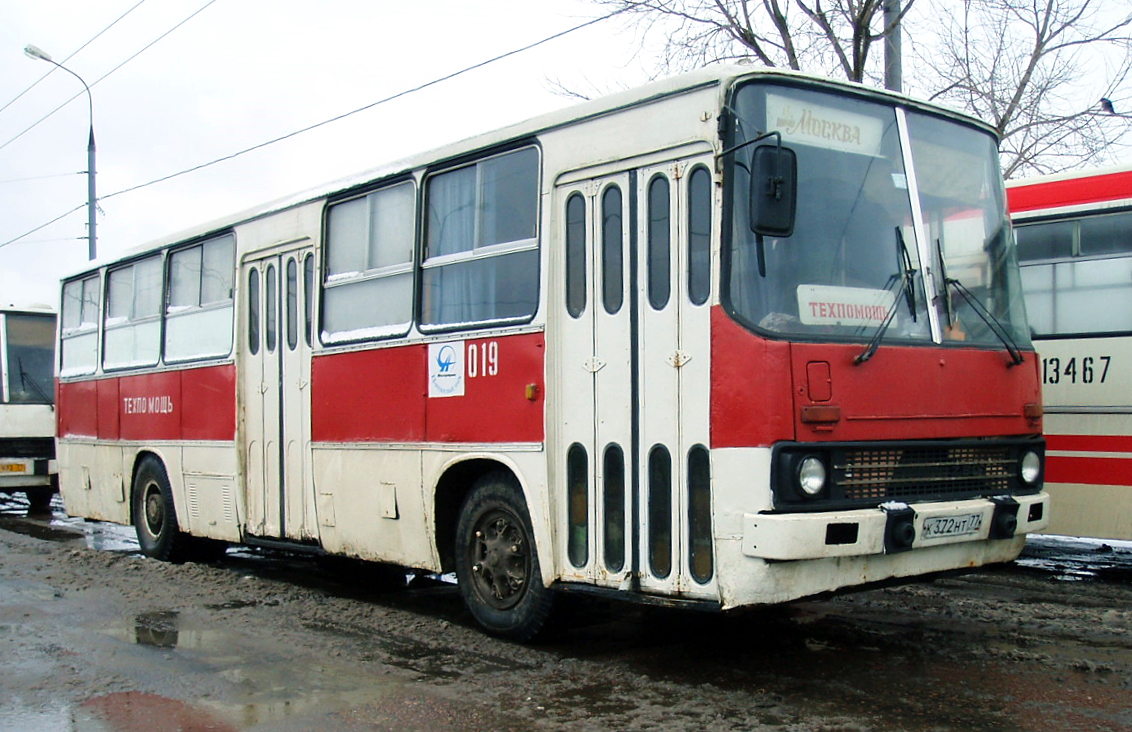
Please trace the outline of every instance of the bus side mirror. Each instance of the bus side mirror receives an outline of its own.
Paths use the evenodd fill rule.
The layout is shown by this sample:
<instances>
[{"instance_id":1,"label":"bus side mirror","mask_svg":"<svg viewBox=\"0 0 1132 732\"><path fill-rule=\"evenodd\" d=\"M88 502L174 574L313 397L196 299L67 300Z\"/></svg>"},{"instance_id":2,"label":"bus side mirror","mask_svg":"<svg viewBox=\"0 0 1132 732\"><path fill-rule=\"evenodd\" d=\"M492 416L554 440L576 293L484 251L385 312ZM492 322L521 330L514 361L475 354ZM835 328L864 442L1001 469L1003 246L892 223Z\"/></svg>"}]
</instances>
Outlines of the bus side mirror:
<instances>
[{"instance_id":1,"label":"bus side mirror","mask_svg":"<svg viewBox=\"0 0 1132 732\"><path fill-rule=\"evenodd\" d=\"M796 216L797 175L797 164L796 155L792 149L774 145L764 145L754 149L751 166L751 180L749 194L749 222L751 231L761 236L788 237L792 235Z\"/></svg>"}]
</instances>

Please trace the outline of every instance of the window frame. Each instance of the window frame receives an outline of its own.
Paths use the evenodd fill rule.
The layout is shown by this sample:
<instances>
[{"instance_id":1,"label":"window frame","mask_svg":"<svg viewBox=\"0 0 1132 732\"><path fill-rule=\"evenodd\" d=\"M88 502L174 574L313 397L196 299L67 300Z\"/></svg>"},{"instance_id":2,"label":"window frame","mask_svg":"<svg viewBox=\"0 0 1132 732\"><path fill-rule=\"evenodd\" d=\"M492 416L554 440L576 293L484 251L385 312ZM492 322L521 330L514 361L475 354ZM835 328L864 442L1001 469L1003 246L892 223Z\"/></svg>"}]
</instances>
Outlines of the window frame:
<instances>
[{"instance_id":1,"label":"window frame","mask_svg":"<svg viewBox=\"0 0 1132 732\"><path fill-rule=\"evenodd\" d=\"M236 300L237 282L239 278L237 264L237 246L235 232L231 230L214 234L168 248L165 252L163 292L161 351L161 364L177 365L225 359L232 357L236 328ZM216 313L225 310L229 312L228 350L221 353L169 357L169 322L192 318L197 315ZM232 256L225 274L229 275L229 298L204 302L205 293L204 278L205 247L225 239L230 239ZM178 256L194 249L200 249L200 268L198 272L197 301L196 305L174 305L172 301L173 295L173 267ZM175 313L172 308L179 308Z\"/></svg>"},{"instance_id":2,"label":"window frame","mask_svg":"<svg viewBox=\"0 0 1132 732\"><path fill-rule=\"evenodd\" d=\"M543 156L541 148L533 139L508 147L443 165L427 171L421 180L418 214L419 225L418 236L419 263L417 267L415 301L415 322L420 333L428 334L472 330L509 325L520 325L533 322L542 308L542 270ZM448 266L484 262L526 252L535 252L533 307L529 313L516 316L504 316L454 322L426 322L425 298L429 296L426 279L430 271L439 270ZM533 223L532 236L521 239L484 245L480 243L484 209L483 168L492 161L530 150L535 154L535 177ZM429 256L429 234L432 196L430 187L435 179L445 175L469 169L475 168L474 219L473 243L470 249Z\"/></svg>"},{"instance_id":3,"label":"window frame","mask_svg":"<svg viewBox=\"0 0 1132 732\"><path fill-rule=\"evenodd\" d=\"M1072 296L1080 293L1080 288L1058 288L1058 283L1063 279L1059 275L1066 267L1071 280L1076 281L1076 265L1087 265L1110 261L1123 261L1132 264L1132 207L1119 209L1084 211L1069 215L1053 216L1040 216L1013 222L1015 244L1023 285L1023 295L1027 300L1027 311L1034 338L1046 340L1079 338L1084 337L1118 337L1132 334L1132 322L1127 328L1078 330L1060 330L1056 327L1058 320L1058 296ZM1018 246L1018 232L1024 229L1067 224L1071 226L1069 253L1056 256L1025 258L1022 251ZM1126 248L1119 251L1087 252L1082 234L1083 222L1118 216L1128 219L1130 236ZM1037 304L1031 300L1034 296L1024 285L1036 272L1048 270L1052 282L1051 289L1044 291L1044 296L1050 299L1049 305L1052 328L1045 332L1036 331L1034 317L1038 311ZM1132 285L1128 285L1128 292L1132 293Z\"/></svg>"},{"instance_id":4,"label":"window frame","mask_svg":"<svg viewBox=\"0 0 1132 732\"><path fill-rule=\"evenodd\" d=\"M168 295L168 267L169 249L161 249L108 267L102 280L103 302L101 324L101 353L98 362L103 372L116 372L159 367L163 362L166 314L166 306ZM117 364L108 364L107 359L115 354L107 345L109 334L129 329L136 331L141 325L157 322L156 351L152 361ZM137 301L137 266L156 260L156 269L160 276L156 313L136 317L135 308ZM123 322L110 323L111 315L111 286L114 274L127 269L133 270L130 297L130 313Z\"/></svg>"},{"instance_id":5,"label":"window frame","mask_svg":"<svg viewBox=\"0 0 1132 732\"><path fill-rule=\"evenodd\" d=\"M386 340L405 336L417 320L416 310L418 278L416 273L421 232L422 187L413 176L400 176L382 180L338 198L330 198L324 207L322 257L318 275L320 295L316 314L312 315L312 327L318 328L318 342L324 347L334 347L363 342ZM371 207L370 197L408 185L412 204L409 260L395 264L369 268L359 272L331 272L332 229L331 220L334 207L364 201ZM394 323L331 332L327 330L327 302L334 299L334 291L344 292L346 288L395 278L405 275L410 277L407 320ZM368 230L367 242L374 232ZM367 257L371 250L367 244ZM372 225L372 217L367 221Z\"/></svg>"}]
</instances>

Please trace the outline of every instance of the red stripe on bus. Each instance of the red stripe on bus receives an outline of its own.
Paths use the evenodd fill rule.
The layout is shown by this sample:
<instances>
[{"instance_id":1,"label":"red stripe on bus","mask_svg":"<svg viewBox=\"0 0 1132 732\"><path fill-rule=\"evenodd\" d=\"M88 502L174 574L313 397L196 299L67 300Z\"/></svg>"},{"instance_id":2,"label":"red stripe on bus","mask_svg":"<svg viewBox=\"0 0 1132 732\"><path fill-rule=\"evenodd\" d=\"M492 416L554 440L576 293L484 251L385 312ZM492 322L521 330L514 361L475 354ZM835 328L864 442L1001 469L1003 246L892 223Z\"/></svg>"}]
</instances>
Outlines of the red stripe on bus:
<instances>
[{"instance_id":1,"label":"red stripe on bus","mask_svg":"<svg viewBox=\"0 0 1132 732\"><path fill-rule=\"evenodd\" d=\"M1132 453L1132 436L1119 436L1105 435L1101 436L1085 435L1064 435L1046 434L1047 449L1083 452L1123 452Z\"/></svg>"},{"instance_id":2,"label":"red stripe on bus","mask_svg":"<svg viewBox=\"0 0 1132 732\"><path fill-rule=\"evenodd\" d=\"M1117 458L1067 457L1051 456L1047 460L1045 478L1046 483L1060 483L1119 486L1132 486L1132 459Z\"/></svg>"},{"instance_id":3,"label":"red stripe on bus","mask_svg":"<svg viewBox=\"0 0 1132 732\"><path fill-rule=\"evenodd\" d=\"M543 442L545 433L544 336L538 333L459 341L465 350L464 395L429 399L428 345L420 344L315 356L312 361L311 406L311 435L314 442L467 442L476 443Z\"/></svg>"},{"instance_id":4,"label":"red stripe on bus","mask_svg":"<svg viewBox=\"0 0 1132 732\"><path fill-rule=\"evenodd\" d=\"M235 365L226 364L218 366L152 373L124 375L91 380L60 383L58 388L57 433L59 437L88 437L109 440L190 440L233 441L236 433L236 404Z\"/></svg>"},{"instance_id":5,"label":"red stripe on bus","mask_svg":"<svg viewBox=\"0 0 1132 732\"><path fill-rule=\"evenodd\" d=\"M1132 170L1114 173L1026 185L1017 185L1007 188L1009 207L1012 213L1070 206L1132 198Z\"/></svg>"}]
</instances>

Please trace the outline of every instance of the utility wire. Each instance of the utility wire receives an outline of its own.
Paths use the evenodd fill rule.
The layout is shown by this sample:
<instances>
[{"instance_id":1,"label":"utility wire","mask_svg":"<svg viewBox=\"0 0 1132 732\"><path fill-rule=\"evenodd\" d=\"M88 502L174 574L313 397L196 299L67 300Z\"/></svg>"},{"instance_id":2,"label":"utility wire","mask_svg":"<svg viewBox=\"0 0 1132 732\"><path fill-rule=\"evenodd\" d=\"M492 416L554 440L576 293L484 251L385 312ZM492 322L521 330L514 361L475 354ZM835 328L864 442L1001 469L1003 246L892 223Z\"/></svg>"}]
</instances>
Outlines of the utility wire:
<instances>
[{"instance_id":1,"label":"utility wire","mask_svg":"<svg viewBox=\"0 0 1132 732\"><path fill-rule=\"evenodd\" d=\"M90 89L128 63L192 19L216 2L216 0L210 0L205 5L181 21L138 51L120 63L108 72L90 84ZM53 110L6 142L0 145L0 151L52 116L72 101L87 92L78 92Z\"/></svg>"},{"instance_id":2,"label":"utility wire","mask_svg":"<svg viewBox=\"0 0 1132 732\"><path fill-rule=\"evenodd\" d=\"M447 81L504 59L529 50L601 22L618 15L620 11L615 11L606 15L598 17L527 45L504 53L430 81L402 91L364 106L242 150L184 170L100 197L100 201L135 191L224 162L297 136L378 106ZM0 248L7 246L83 208L87 204L83 204L44 224L0 244Z\"/></svg>"},{"instance_id":3,"label":"utility wire","mask_svg":"<svg viewBox=\"0 0 1132 732\"><path fill-rule=\"evenodd\" d=\"M22 178L0 180L0 184L7 184L49 179L64 177L69 177L75 175L86 175L86 171L78 171L73 173L66 173L28 177Z\"/></svg>"},{"instance_id":4,"label":"utility wire","mask_svg":"<svg viewBox=\"0 0 1132 732\"><path fill-rule=\"evenodd\" d=\"M138 7L143 4L146 0L138 0L140 1L116 19L106 27L65 58L60 64L65 64L72 58L109 30ZM44 74L27 88L1 107L0 112L5 110L20 98L57 70L57 67L53 66Z\"/></svg>"},{"instance_id":5,"label":"utility wire","mask_svg":"<svg viewBox=\"0 0 1132 732\"><path fill-rule=\"evenodd\" d=\"M504 53L447 75L397 93L364 106L228 155L213 160L181 171L103 196L101 200L128 193L221 163L286 140L362 112L460 76L506 58L529 50L605 20L617 15L619 11L614 12L591 20L520 48Z\"/></svg>"}]
</instances>

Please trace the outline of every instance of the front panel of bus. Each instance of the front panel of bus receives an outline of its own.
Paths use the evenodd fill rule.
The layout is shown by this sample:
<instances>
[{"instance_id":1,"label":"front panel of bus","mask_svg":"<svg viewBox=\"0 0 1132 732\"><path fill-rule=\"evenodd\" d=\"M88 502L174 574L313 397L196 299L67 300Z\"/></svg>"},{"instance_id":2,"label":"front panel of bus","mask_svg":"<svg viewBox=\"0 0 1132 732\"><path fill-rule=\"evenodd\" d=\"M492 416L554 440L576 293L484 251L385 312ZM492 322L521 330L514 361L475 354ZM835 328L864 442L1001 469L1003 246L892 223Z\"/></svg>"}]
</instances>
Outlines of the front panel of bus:
<instances>
[{"instance_id":1,"label":"front panel of bus","mask_svg":"<svg viewBox=\"0 0 1132 732\"><path fill-rule=\"evenodd\" d=\"M726 122L721 306L712 318L712 445L715 449L717 513L730 513L745 557L776 561L883 556L858 566L854 582L943 568L968 556L972 563L1009 559L1020 550L1023 534L1046 525L1040 392L1006 215L995 138L982 128L881 97L823 93L821 87L754 81L732 90ZM759 232L760 207L788 202L791 177L797 181L793 215ZM727 474L765 476L771 489L761 494L728 488ZM784 596L802 594L819 571L811 570L776 589Z\"/></svg>"}]
</instances>

